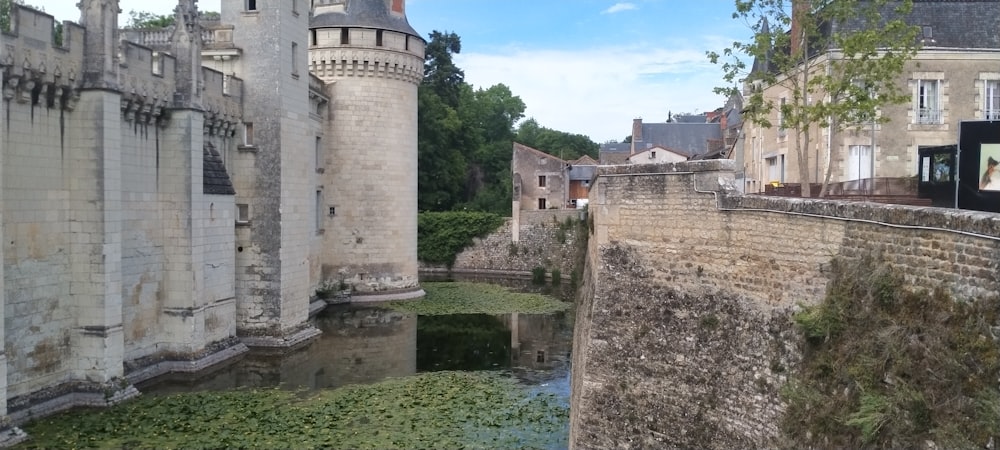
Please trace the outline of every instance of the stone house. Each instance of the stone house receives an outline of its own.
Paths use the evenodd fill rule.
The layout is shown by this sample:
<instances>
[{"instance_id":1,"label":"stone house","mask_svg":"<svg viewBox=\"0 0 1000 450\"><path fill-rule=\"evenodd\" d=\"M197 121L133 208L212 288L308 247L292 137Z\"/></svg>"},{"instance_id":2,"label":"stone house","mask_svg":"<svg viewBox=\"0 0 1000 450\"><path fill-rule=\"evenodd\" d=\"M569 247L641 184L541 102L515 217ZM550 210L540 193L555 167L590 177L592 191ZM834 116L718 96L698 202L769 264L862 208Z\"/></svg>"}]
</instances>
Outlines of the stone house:
<instances>
[{"instance_id":1,"label":"stone house","mask_svg":"<svg viewBox=\"0 0 1000 450\"><path fill-rule=\"evenodd\" d=\"M682 115L672 116L669 122L655 123L644 123L642 118L633 119L632 140L628 143L606 143L601 146L599 159L601 165L625 164L648 161L649 153L642 159L634 159L635 154L658 147L685 157L686 160L722 150L724 141L723 131L726 126L722 114L710 114Z\"/></svg>"},{"instance_id":2,"label":"stone house","mask_svg":"<svg viewBox=\"0 0 1000 450\"><path fill-rule=\"evenodd\" d=\"M883 124L860 124L842 131L814 127L808 167L811 181L821 180L829 166L831 170L831 182L863 185L862 180L877 178L902 178L915 176L918 171L918 152L924 148L956 144L960 122L970 120L996 120L1000 115L1000 35L997 31L1000 20L1000 0L973 1L921 0L914 2L913 11L906 19L909 24L921 27L921 48L896 81L912 97L907 103L885 106L879 113L890 121ZM800 181L793 134L777 126L769 129L748 123L744 127L745 144L741 150L746 192L762 192L766 184L773 182L796 183ZM764 87L765 96L777 103L791 95L781 86ZM757 60L754 70L767 70L765 64ZM781 123L775 111L770 119L773 124Z\"/></svg>"},{"instance_id":3,"label":"stone house","mask_svg":"<svg viewBox=\"0 0 1000 450\"><path fill-rule=\"evenodd\" d=\"M0 127L0 232L1 292L0 423L7 426L73 406L100 405L137 394L132 384L167 372L199 370L245 352L248 346L291 348L317 335L308 317L323 305L314 292L328 282L351 284L356 301L419 298L416 249L417 87L423 77L424 40L407 23L404 0L340 0L260 2L221 0L221 21L201 23L195 0L177 0L176 26L165 30L118 30L118 1L82 0L80 23L64 22L61 42L54 39L54 19L44 12L13 5L10 32L0 33ZM0 446L24 437L13 428L0 439Z\"/></svg>"},{"instance_id":4,"label":"stone house","mask_svg":"<svg viewBox=\"0 0 1000 450\"><path fill-rule=\"evenodd\" d=\"M563 160L530 147L514 143L512 165L514 189L513 210L528 209L535 209L540 210L565 208L567 203L569 190L569 179L567 167L567 163Z\"/></svg>"},{"instance_id":5,"label":"stone house","mask_svg":"<svg viewBox=\"0 0 1000 450\"><path fill-rule=\"evenodd\" d=\"M688 160L690 156L683 152L658 145L642 151L640 151L628 157L625 163L632 164L652 164L680 162Z\"/></svg>"},{"instance_id":6,"label":"stone house","mask_svg":"<svg viewBox=\"0 0 1000 450\"><path fill-rule=\"evenodd\" d=\"M583 207L589 195L590 182L598 164L590 157L585 155L574 161L567 161L533 148L514 142L512 162L513 186L513 204L512 209L515 213L521 210L572 209Z\"/></svg>"}]
</instances>

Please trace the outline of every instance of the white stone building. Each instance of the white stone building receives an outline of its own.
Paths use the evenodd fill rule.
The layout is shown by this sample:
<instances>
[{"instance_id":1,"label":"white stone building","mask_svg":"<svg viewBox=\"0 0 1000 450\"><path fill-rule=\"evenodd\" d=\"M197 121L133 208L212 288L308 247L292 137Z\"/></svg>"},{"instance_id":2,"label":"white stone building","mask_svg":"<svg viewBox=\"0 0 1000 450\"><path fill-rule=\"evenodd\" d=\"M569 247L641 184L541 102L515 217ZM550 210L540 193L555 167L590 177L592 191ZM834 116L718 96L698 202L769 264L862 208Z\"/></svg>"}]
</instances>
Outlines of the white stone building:
<instances>
[{"instance_id":1,"label":"white stone building","mask_svg":"<svg viewBox=\"0 0 1000 450\"><path fill-rule=\"evenodd\" d=\"M277 1L222 0L221 22L200 24L194 0L178 0L176 27L165 30L118 30L118 1L82 0L80 24L65 22L58 41L51 15L15 5L9 32L0 33L0 128L0 237L3 351L0 355L0 420L9 425L74 405L99 404L136 394L131 384L169 371L195 371L244 352L248 346L291 347L316 336L308 316L323 305L314 294L324 283L351 284L358 300L419 298L416 252L417 86L422 78L425 41L407 24L403 0Z\"/></svg>"}]
</instances>

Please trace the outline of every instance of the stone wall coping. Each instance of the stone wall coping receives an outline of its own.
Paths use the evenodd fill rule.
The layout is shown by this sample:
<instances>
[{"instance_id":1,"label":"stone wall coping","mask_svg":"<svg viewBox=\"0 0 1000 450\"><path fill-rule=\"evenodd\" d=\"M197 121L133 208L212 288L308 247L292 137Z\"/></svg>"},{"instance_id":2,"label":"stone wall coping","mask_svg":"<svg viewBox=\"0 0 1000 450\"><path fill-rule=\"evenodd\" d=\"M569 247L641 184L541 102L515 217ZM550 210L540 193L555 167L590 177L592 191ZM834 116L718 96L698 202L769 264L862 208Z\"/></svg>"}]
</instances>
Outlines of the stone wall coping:
<instances>
[{"instance_id":1,"label":"stone wall coping","mask_svg":"<svg viewBox=\"0 0 1000 450\"><path fill-rule=\"evenodd\" d=\"M851 221L867 222L902 228L912 228L961 233L989 239L1000 240L1000 214L976 211L943 208L885 204L869 202L780 197L755 195L723 194L719 196L719 206L721 210L744 211L762 211L840 219Z\"/></svg>"},{"instance_id":2,"label":"stone wall coping","mask_svg":"<svg viewBox=\"0 0 1000 450\"><path fill-rule=\"evenodd\" d=\"M714 160L701 160L672 163L644 164L636 164L614 165L598 166L596 177L614 175L645 174L678 173L721 172L730 172L734 173L736 170L736 161L727 159L718 159Z\"/></svg>"}]
</instances>

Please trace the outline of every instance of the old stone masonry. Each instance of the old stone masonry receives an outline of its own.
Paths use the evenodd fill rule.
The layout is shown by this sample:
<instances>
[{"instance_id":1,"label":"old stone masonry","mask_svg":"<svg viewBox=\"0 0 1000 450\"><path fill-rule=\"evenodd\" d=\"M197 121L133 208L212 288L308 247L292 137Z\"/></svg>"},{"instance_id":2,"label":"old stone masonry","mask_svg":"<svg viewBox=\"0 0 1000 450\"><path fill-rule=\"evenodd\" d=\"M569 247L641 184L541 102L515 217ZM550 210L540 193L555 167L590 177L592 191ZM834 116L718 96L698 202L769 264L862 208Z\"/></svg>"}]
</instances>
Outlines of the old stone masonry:
<instances>
[{"instance_id":1,"label":"old stone masonry","mask_svg":"<svg viewBox=\"0 0 1000 450\"><path fill-rule=\"evenodd\" d=\"M248 346L284 347L297 345L319 333L308 321L316 290L328 283L349 283L358 299L418 298L416 223L417 161L417 86L422 78L425 41L408 25L402 0L221 0L221 20L200 19L195 0L178 0L173 27L155 30L119 29L117 0L82 0L80 23L65 22L58 34L51 15L14 4L9 29L0 35L0 80L3 102L0 112L0 233L3 351L0 355L0 422L7 429L0 444L19 439L15 426L23 419L76 405L102 404L136 394L133 383L170 371L194 371L246 351Z\"/></svg>"}]
</instances>

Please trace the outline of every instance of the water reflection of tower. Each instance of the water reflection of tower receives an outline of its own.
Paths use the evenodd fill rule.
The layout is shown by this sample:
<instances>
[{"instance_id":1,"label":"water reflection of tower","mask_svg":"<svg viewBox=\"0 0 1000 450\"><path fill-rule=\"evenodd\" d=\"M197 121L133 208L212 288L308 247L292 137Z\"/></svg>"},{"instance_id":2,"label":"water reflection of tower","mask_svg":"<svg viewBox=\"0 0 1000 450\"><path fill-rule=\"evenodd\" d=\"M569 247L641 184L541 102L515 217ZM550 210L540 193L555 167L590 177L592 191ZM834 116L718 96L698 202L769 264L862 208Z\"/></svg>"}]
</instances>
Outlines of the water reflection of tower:
<instances>
[{"instance_id":1,"label":"water reflection of tower","mask_svg":"<svg viewBox=\"0 0 1000 450\"><path fill-rule=\"evenodd\" d=\"M568 363L572 343L571 328L567 326L566 313L561 313L545 315L534 315L514 313L502 318L511 331L511 350L512 366L538 370L550 370Z\"/></svg>"},{"instance_id":2,"label":"water reflection of tower","mask_svg":"<svg viewBox=\"0 0 1000 450\"><path fill-rule=\"evenodd\" d=\"M407 376L416 374L417 316L384 309L352 307L336 307L329 309L317 318L317 326L324 332L318 343L312 346L312 359L318 361L309 373L311 386L315 388L330 388L350 384L375 382L386 378Z\"/></svg>"}]
</instances>

